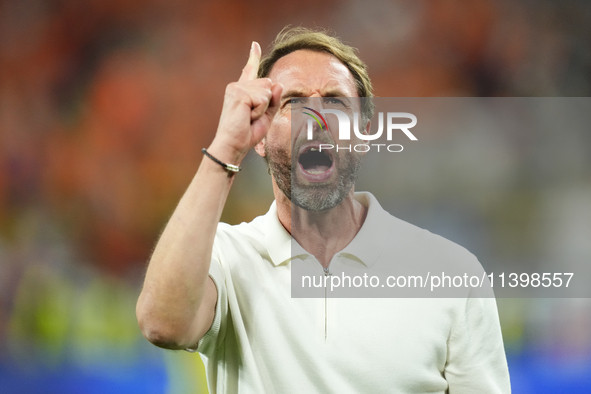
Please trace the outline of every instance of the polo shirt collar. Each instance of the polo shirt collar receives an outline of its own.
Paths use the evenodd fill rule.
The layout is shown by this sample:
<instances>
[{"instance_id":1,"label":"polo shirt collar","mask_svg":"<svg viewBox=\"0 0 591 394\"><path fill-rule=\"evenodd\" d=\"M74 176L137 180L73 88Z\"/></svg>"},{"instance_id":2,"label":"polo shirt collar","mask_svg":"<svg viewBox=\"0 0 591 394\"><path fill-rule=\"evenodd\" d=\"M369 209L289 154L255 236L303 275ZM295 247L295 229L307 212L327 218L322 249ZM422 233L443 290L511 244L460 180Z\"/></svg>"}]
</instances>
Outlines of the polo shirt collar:
<instances>
[{"instance_id":1,"label":"polo shirt collar","mask_svg":"<svg viewBox=\"0 0 591 394\"><path fill-rule=\"evenodd\" d=\"M291 248L292 238L288 231L282 225L278 218L276 202L274 200L268 212L265 216L265 241L267 250L272 263L276 266L284 263L292 258Z\"/></svg>"},{"instance_id":2,"label":"polo shirt collar","mask_svg":"<svg viewBox=\"0 0 591 394\"><path fill-rule=\"evenodd\" d=\"M368 207L368 213L361 229L349 245L335 255L338 255L356 260L368 267L373 266L380 256L385 246L389 241L389 213L383 210L376 198L370 192L355 192L355 199L364 205ZM274 201L265 217L265 230L266 246L272 262L275 266L282 264L298 256L310 255L291 236L278 220L276 202Z\"/></svg>"},{"instance_id":3,"label":"polo shirt collar","mask_svg":"<svg viewBox=\"0 0 591 394\"><path fill-rule=\"evenodd\" d=\"M367 216L360 230L352 241L340 252L336 254L356 260L368 267L372 267L381 255L386 245L393 241L389 239L391 232L391 220L390 222L391 215L383 209L375 197L370 192L355 192L355 199L368 208Z\"/></svg>"}]
</instances>

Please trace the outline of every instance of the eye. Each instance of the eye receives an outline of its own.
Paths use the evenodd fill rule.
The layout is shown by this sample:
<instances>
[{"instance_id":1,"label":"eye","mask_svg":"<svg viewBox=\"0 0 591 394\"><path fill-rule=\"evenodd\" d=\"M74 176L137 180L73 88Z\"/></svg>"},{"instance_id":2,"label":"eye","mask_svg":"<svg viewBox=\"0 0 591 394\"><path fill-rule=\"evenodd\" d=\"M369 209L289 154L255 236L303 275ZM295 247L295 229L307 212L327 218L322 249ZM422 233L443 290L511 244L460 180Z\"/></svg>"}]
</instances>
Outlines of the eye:
<instances>
[{"instance_id":1,"label":"eye","mask_svg":"<svg viewBox=\"0 0 591 394\"><path fill-rule=\"evenodd\" d=\"M304 102L304 99L300 97L293 97L289 99L288 103L291 104L300 104Z\"/></svg>"},{"instance_id":2,"label":"eye","mask_svg":"<svg viewBox=\"0 0 591 394\"><path fill-rule=\"evenodd\" d=\"M331 104L344 105L343 101L337 98L333 97L329 97L324 99L325 103Z\"/></svg>"}]
</instances>

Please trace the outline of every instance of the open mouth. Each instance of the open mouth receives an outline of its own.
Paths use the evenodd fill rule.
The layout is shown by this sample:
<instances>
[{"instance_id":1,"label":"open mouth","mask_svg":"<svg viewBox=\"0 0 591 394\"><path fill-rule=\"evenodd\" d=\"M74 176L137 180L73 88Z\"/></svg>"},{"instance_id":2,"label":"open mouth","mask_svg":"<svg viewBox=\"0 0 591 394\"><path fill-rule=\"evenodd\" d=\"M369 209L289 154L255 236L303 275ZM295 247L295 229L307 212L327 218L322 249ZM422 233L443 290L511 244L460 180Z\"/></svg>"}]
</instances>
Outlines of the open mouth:
<instances>
[{"instance_id":1,"label":"open mouth","mask_svg":"<svg viewBox=\"0 0 591 394\"><path fill-rule=\"evenodd\" d=\"M330 171L333 166L333 157L325 150L321 151L319 147L311 146L304 150L299 156L298 161L300 167L305 174L310 175L315 178L319 177L322 178L328 177L332 171ZM319 181L323 179L315 179Z\"/></svg>"}]
</instances>

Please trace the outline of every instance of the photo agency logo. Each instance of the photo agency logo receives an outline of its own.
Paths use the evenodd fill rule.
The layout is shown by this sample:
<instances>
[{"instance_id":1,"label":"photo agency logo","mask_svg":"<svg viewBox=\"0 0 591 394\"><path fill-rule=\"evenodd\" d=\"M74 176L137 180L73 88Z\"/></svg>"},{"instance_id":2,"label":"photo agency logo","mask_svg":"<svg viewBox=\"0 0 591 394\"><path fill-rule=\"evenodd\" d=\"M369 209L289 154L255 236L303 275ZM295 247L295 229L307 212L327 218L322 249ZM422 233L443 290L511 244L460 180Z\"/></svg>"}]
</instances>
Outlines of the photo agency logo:
<instances>
[{"instance_id":1,"label":"photo agency logo","mask_svg":"<svg viewBox=\"0 0 591 394\"><path fill-rule=\"evenodd\" d=\"M383 135L384 129L384 112L378 112L378 129L374 134L366 133L364 128L359 128L360 116L359 112L353 112L353 131L356 137L365 143L344 145L324 144L319 144L319 151L328 150L343 150L359 152L367 152L373 149L378 152L385 151L394 153L403 151L403 146L400 144L388 143L388 144L376 142ZM319 125L320 129L329 130L328 125L323 115L332 114L337 117L339 130L338 137L340 141L351 141L351 120L349 115L343 111L336 109L320 109L319 111L309 107L303 107L303 110L307 110L311 112L302 112L310 117L307 122L307 140L314 140L313 133L314 121ZM417 117L411 113L403 112L387 112L385 117L386 119L386 138L388 142L392 142L394 131L402 131L411 141L418 141L410 129L417 125ZM411 121L404 123L394 123L402 119L406 119Z\"/></svg>"}]
</instances>

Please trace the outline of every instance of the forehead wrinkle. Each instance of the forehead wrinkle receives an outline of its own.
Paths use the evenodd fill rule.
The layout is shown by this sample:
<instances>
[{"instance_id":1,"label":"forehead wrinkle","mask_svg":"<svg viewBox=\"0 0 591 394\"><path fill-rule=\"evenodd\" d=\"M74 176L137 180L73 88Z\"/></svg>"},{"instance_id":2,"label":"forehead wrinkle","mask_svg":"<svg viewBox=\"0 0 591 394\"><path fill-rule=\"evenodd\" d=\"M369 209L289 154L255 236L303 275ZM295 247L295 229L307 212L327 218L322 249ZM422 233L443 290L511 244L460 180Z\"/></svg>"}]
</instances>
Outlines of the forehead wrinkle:
<instances>
[{"instance_id":1,"label":"forehead wrinkle","mask_svg":"<svg viewBox=\"0 0 591 394\"><path fill-rule=\"evenodd\" d=\"M337 88L329 88L321 90L320 95L322 97L358 97L356 90L354 96L349 96L343 92L340 88L336 87ZM309 89L293 88L295 89L290 89L283 93L281 97L283 98L294 97L307 97L311 96Z\"/></svg>"},{"instance_id":2,"label":"forehead wrinkle","mask_svg":"<svg viewBox=\"0 0 591 394\"><path fill-rule=\"evenodd\" d=\"M329 54L316 52L307 50L298 50L287 55L279 59L270 71L268 77L275 82L281 82L287 91L300 90L299 95L311 96L315 91L324 97L328 91L339 90L338 96L345 97L354 97L358 96L357 87L355 80L349 69L335 57ZM351 90L351 94L346 94L343 90ZM334 91L331 95L336 95Z\"/></svg>"},{"instance_id":3,"label":"forehead wrinkle","mask_svg":"<svg viewBox=\"0 0 591 394\"><path fill-rule=\"evenodd\" d=\"M354 96L350 96L344 93L341 89L337 88L329 88L329 89L325 91L322 95L322 97L358 97L357 91L355 89L355 94Z\"/></svg>"}]
</instances>

